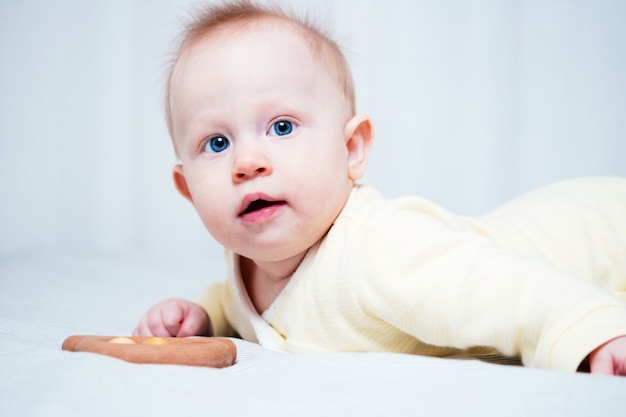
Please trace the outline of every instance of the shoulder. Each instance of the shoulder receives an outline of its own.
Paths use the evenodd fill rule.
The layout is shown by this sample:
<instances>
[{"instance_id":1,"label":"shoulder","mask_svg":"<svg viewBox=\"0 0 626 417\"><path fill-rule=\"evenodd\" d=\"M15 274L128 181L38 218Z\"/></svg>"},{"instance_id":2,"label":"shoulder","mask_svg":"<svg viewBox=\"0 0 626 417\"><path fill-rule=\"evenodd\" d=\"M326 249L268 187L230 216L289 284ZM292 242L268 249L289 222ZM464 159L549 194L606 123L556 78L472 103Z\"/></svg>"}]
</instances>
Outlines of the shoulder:
<instances>
[{"instance_id":1,"label":"shoulder","mask_svg":"<svg viewBox=\"0 0 626 417\"><path fill-rule=\"evenodd\" d=\"M355 186L344 209L335 222L333 228L349 231L362 245L374 245L378 243L387 244L391 239L395 242L401 242L407 239L412 240L416 238L423 240L431 233L441 233L446 231L457 232L467 231L467 226L462 217L456 215L427 199L417 196L411 196L391 199L385 198L374 188L366 186Z\"/></svg>"},{"instance_id":2,"label":"shoulder","mask_svg":"<svg viewBox=\"0 0 626 417\"><path fill-rule=\"evenodd\" d=\"M422 222L444 225L448 227L464 227L460 217L427 199L417 196L410 196L391 199L384 198L380 192L369 186L356 185L353 189L343 210L334 223L348 222L361 225L374 226L380 225L384 226L405 221Z\"/></svg>"},{"instance_id":3,"label":"shoulder","mask_svg":"<svg viewBox=\"0 0 626 417\"><path fill-rule=\"evenodd\" d=\"M354 191L344 211L327 236L326 248L333 249L323 254L333 253L336 261L347 265L348 274L360 284L368 278L377 279L399 270L408 270L417 271L421 266L446 253L451 253L462 247L481 239L469 230L465 222L459 217L426 199L418 197L408 197L392 199L385 199L374 189L361 186Z\"/></svg>"}]
</instances>

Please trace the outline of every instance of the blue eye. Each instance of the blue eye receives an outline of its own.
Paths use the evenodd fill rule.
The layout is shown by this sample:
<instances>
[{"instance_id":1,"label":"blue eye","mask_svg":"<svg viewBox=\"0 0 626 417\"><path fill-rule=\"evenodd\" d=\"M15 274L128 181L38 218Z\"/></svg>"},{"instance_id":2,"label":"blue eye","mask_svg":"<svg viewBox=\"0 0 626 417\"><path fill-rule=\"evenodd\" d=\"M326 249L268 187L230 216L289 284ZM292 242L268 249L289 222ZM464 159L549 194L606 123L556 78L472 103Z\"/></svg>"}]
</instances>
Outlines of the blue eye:
<instances>
[{"instance_id":1,"label":"blue eye","mask_svg":"<svg viewBox=\"0 0 626 417\"><path fill-rule=\"evenodd\" d=\"M284 120L282 120L273 124L270 128L269 135L272 136L284 136L290 134L293 130L294 127L292 122Z\"/></svg>"},{"instance_id":2,"label":"blue eye","mask_svg":"<svg viewBox=\"0 0 626 417\"><path fill-rule=\"evenodd\" d=\"M204 148L204 152L209 153L219 153L224 151L231 145L228 139L222 136L217 136L212 138L205 144Z\"/></svg>"}]
</instances>

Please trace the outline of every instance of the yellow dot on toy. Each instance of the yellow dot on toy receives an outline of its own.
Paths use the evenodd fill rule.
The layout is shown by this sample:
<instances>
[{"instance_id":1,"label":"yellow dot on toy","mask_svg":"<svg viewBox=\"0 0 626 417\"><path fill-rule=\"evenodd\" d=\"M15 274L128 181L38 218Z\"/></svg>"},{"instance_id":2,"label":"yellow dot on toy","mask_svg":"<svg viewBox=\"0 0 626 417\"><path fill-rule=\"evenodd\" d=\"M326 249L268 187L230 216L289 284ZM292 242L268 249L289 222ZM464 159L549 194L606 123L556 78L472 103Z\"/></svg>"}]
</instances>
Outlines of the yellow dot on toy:
<instances>
[{"instance_id":1,"label":"yellow dot on toy","mask_svg":"<svg viewBox=\"0 0 626 417\"><path fill-rule=\"evenodd\" d=\"M131 339L127 337L115 337L109 341L110 343L123 344L135 344L135 342Z\"/></svg>"},{"instance_id":2,"label":"yellow dot on toy","mask_svg":"<svg viewBox=\"0 0 626 417\"><path fill-rule=\"evenodd\" d=\"M168 341L162 338L156 337L152 337L147 339L142 343L145 344L160 345L164 345L168 344Z\"/></svg>"}]
</instances>

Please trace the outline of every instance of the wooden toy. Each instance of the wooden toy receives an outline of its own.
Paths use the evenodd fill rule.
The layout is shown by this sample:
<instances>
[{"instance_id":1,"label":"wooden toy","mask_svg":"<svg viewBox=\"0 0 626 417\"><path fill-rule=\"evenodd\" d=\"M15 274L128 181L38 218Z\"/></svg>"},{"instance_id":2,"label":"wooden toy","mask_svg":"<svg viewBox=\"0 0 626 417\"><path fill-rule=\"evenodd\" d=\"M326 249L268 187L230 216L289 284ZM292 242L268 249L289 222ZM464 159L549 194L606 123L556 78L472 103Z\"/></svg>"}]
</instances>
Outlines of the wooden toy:
<instances>
[{"instance_id":1,"label":"wooden toy","mask_svg":"<svg viewBox=\"0 0 626 417\"><path fill-rule=\"evenodd\" d=\"M216 337L188 338L164 337L125 337L82 335L76 335L66 338L61 349L68 351L98 353L118 358L129 362L151 364L172 364L221 368L232 365L236 359L236 346L231 340Z\"/></svg>"}]
</instances>

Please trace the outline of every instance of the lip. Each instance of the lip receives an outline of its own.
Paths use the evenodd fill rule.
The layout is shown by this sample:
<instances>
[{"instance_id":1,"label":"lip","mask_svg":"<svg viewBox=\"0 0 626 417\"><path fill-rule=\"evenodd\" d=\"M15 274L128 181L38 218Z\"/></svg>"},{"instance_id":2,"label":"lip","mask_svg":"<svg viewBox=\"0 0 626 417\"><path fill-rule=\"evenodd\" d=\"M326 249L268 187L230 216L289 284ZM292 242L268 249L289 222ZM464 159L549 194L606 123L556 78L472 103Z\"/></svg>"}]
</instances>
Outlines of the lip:
<instances>
[{"instance_id":1,"label":"lip","mask_svg":"<svg viewBox=\"0 0 626 417\"><path fill-rule=\"evenodd\" d=\"M277 199L262 193L252 193L245 196L240 206L239 210L238 217L247 222L260 222L271 218L287 204L284 200Z\"/></svg>"}]
</instances>

